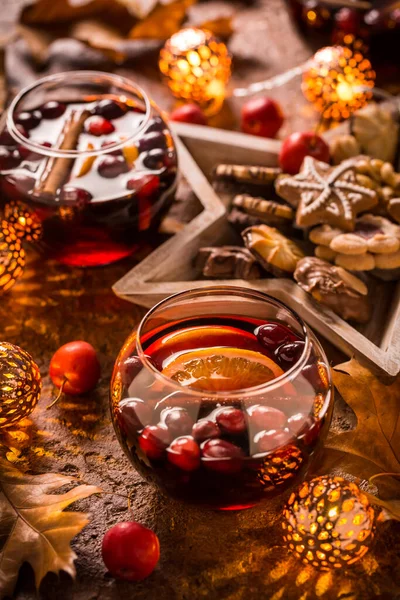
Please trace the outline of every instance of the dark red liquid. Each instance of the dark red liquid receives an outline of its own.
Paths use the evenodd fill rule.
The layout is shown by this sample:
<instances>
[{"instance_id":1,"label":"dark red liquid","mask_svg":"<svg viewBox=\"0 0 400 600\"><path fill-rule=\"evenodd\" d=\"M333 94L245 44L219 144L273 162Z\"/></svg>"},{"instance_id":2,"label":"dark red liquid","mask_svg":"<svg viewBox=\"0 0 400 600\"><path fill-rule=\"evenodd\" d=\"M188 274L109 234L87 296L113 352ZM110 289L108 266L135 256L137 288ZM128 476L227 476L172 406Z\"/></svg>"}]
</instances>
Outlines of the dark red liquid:
<instances>
[{"instance_id":1,"label":"dark red liquid","mask_svg":"<svg viewBox=\"0 0 400 600\"><path fill-rule=\"evenodd\" d=\"M0 179L3 206L10 201L21 201L28 206L42 222L43 234L39 244L56 259L69 265L90 266L111 263L132 253L158 223L162 213L168 205L176 178L177 162L172 139L162 118L156 114L150 119L139 138L127 142L122 149L114 150L113 145L130 138L144 122L143 109L115 100L99 99L91 102L69 103L48 103L33 110L21 113L15 117L21 132L34 142L49 148L59 148L66 122L74 115L90 111L73 149L80 151L110 149L107 154L92 157L80 156L65 163L65 176L58 187L49 191L43 184L45 173L56 168L55 159L40 153L33 152L13 139L6 130L0 135Z\"/></svg>"},{"instance_id":2,"label":"dark red liquid","mask_svg":"<svg viewBox=\"0 0 400 600\"><path fill-rule=\"evenodd\" d=\"M252 506L265 498L280 494L303 477L320 441L324 435L330 419L327 367L319 361L316 352L312 349L299 374L290 381L286 378L274 390L266 388L254 395L245 390L233 398L228 390L217 397L207 397L207 390L192 396L182 387L172 387L151 375L143 366L133 350L127 349L114 373L112 387L119 391L118 399L113 393L113 412L114 426L131 461L142 474L173 496L188 502L218 509L239 509ZM284 325L271 322L272 328L265 330L266 323L254 319L211 317L173 323L144 335L141 345L152 366L161 371L178 360L185 361L190 351L190 359L199 361L205 352L209 356L236 353L237 357L256 357L263 363L263 356L273 361L279 375L294 366L287 363L290 349L281 347L304 342L299 335ZM232 376L246 383L246 362L235 365L240 372L231 371ZM282 351L285 358L280 367Z\"/></svg>"}]
</instances>

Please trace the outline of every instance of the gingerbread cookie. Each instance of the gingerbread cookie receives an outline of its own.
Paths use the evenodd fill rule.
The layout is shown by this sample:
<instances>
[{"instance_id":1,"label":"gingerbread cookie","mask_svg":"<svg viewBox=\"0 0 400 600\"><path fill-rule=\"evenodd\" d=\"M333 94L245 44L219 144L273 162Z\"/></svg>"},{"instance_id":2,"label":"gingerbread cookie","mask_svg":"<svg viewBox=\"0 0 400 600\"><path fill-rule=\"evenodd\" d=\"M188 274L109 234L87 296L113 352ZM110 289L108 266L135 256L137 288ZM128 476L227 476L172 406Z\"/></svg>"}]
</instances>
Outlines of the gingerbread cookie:
<instances>
[{"instance_id":1,"label":"gingerbread cookie","mask_svg":"<svg viewBox=\"0 0 400 600\"><path fill-rule=\"evenodd\" d=\"M290 277L294 271L297 263L304 255L301 249L291 240L282 235L277 229L264 225L250 227L243 232L242 236L245 244L265 270L278 277Z\"/></svg>"},{"instance_id":2,"label":"gingerbread cookie","mask_svg":"<svg viewBox=\"0 0 400 600\"><path fill-rule=\"evenodd\" d=\"M333 167L307 156L304 160L300 173L294 176L281 176L276 182L276 190L278 194L292 205L297 207L296 224L301 227L306 227L321 223L327 223L335 227L339 227L346 231L354 231L356 215L373 207L379 202L375 191L359 184L356 179L356 164L357 158L346 160L337 166Z\"/></svg>"},{"instance_id":3,"label":"gingerbread cookie","mask_svg":"<svg viewBox=\"0 0 400 600\"><path fill-rule=\"evenodd\" d=\"M295 280L304 290L312 295L316 300L332 309L337 314L346 320L352 320L362 323L367 322L371 315L371 306L368 297L368 289L362 281L342 268L333 265L323 260L313 257L306 257L298 262L294 275Z\"/></svg>"}]
</instances>

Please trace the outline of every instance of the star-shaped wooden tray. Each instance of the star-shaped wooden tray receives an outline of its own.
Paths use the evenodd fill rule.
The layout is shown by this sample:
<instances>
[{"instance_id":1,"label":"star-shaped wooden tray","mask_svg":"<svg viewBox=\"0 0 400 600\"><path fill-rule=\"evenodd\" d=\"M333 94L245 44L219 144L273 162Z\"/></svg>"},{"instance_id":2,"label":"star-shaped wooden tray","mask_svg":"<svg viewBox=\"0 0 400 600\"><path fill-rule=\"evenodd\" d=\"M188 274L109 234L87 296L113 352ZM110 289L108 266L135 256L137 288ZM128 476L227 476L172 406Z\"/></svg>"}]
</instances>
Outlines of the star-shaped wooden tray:
<instances>
[{"instance_id":1,"label":"star-shaped wooden tray","mask_svg":"<svg viewBox=\"0 0 400 600\"><path fill-rule=\"evenodd\" d=\"M146 307L150 307L169 295L189 289L200 288L217 284L247 287L267 293L279 299L296 311L310 326L349 356L354 355L368 367L389 382L400 372L400 282L374 282L372 291L374 308L370 323L356 328L343 320L329 309L320 304L302 290L294 281L283 279L213 281L195 280L198 275L193 266L193 260L201 246L230 243L231 231L225 217L228 197L217 195L211 186L209 178L214 166L221 162L275 166L280 146L280 141L259 138L239 133L186 124L174 124L173 128L177 138L181 172L204 207L201 213L172 238L158 248L114 285L114 292L119 296Z\"/></svg>"}]
</instances>

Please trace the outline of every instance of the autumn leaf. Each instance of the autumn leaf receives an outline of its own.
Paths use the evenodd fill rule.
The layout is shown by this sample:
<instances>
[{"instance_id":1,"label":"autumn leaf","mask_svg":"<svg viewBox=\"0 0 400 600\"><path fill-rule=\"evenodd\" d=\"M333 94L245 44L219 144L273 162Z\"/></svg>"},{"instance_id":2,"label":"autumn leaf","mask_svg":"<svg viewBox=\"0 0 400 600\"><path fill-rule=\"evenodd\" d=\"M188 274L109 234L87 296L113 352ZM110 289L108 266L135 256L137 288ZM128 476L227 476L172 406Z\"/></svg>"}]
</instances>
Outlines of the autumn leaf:
<instances>
[{"instance_id":1,"label":"autumn leaf","mask_svg":"<svg viewBox=\"0 0 400 600\"><path fill-rule=\"evenodd\" d=\"M74 577L75 573L74 561L76 556L69 543L89 521L87 515L80 512L62 512L65 508L74 502L101 491L96 486L80 485L65 493L57 495L49 493L75 480L72 478L57 474L29 475L23 474L5 460L0 459L0 531L1 541L0 564L0 597L3 598L12 594L17 580L20 566L25 562L29 562L34 569L37 588L48 571L58 573L61 569Z\"/></svg>"},{"instance_id":2,"label":"autumn leaf","mask_svg":"<svg viewBox=\"0 0 400 600\"><path fill-rule=\"evenodd\" d=\"M400 519L400 504L397 500L400 494L400 376L390 385L384 385L367 369L353 359L335 367L333 371L333 380L336 389L355 414L357 422L353 429L346 431L331 431L325 444L324 451L316 473L334 473L338 475L345 475L349 473L359 478L372 481L378 487L380 498L375 498L375 503L384 508L395 518Z\"/></svg>"},{"instance_id":3,"label":"autumn leaf","mask_svg":"<svg viewBox=\"0 0 400 600\"><path fill-rule=\"evenodd\" d=\"M352 430L331 435L328 441L329 446L346 453L352 454L374 463L380 471L400 473L400 377L392 384L387 386L382 383L367 369L359 364L357 360L353 359L334 368L333 377L334 384L345 401L353 410L357 418L357 426Z\"/></svg>"},{"instance_id":4,"label":"autumn leaf","mask_svg":"<svg viewBox=\"0 0 400 600\"><path fill-rule=\"evenodd\" d=\"M154 9L148 16L133 27L129 34L130 39L154 39L165 40L171 36L179 30L186 16L188 7L197 0L176 0L168 5L157 5Z\"/></svg>"}]
</instances>

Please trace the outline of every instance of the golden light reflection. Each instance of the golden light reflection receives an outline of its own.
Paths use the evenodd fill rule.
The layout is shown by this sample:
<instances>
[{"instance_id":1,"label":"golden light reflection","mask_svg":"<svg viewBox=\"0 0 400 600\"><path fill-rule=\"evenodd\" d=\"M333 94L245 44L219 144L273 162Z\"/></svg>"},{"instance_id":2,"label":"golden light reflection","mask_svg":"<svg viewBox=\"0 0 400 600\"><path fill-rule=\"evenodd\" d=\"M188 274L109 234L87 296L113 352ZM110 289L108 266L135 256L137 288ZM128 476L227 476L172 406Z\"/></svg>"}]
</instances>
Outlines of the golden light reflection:
<instances>
[{"instance_id":1,"label":"golden light reflection","mask_svg":"<svg viewBox=\"0 0 400 600\"><path fill-rule=\"evenodd\" d=\"M173 35L166 43L160 54L159 67L165 79L167 84L174 96L186 102L193 102L201 106L206 114L210 115L218 112L224 100L226 85L230 78L231 72L231 57L225 44L216 39L210 31L194 28L185 28Z\"/></svg>"},{"instance_id":2,"label":"golden light reflection","mask_svg":"<svg viewBox=\"0 0 400 600\"><path fill-rule=\"evenodd\" d=\"M18 201L11 201L4 206L4 219L13 226L18 237L29 242L36 242L41 239L43 232L42 223L36 214L26 205Z\"/></svg>"},{"instance_id":3,"label":"golden light reflection","mask_svg":"<svg viewBox=\"0 0 400 600\"><path fill-rule=\"evenodd\" d=\"M345 35L343 46L334 46L322 48L315 54L310 67L303 75L302 90L305 96L324 117L328 121L339 121L349 118L353 112L360 109L367 103L371 96L368 88L373 89L375 80L375 73L369 60L364 57L364 50L362 42L349 35Z\"/></svg>"},{"instance_id":4,"label":"golden light reflection","mask_svg":"<svg viewBox=\"0 0 400 600\"><path fill-rule=\"evenodd\" d=\"M7 291L13 286L18 278L22 276L25 263L25 252L21 245L21 241L17 235L16 231L12 225L3 220L0 227L0 290Z\"/></svg>"}]
</instances>

